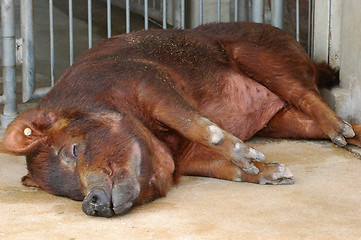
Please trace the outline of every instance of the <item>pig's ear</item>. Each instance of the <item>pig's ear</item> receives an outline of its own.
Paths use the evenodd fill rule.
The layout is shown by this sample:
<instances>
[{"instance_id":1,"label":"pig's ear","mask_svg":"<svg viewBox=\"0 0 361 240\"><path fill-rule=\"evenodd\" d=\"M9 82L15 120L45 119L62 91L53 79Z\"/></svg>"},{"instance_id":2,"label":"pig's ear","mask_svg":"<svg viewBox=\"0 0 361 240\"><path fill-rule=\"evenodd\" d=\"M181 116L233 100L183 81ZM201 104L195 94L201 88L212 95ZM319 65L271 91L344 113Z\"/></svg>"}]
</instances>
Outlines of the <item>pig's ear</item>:
<instances>
[{"instance_id":1,"label":"pig's ear","mask_svg":"<svg viewBox=\"0 0 361 240\"><path fill-rule=\"evenodd\" d=\"M151 139L153 147L153 151L154 155L153 162L154 173L151 179L151 181L155 186L160 195L165 196L173 184L173 174L175 167L173 158L168 147L154 136L151 136Z\"/></svg>"},{"instance_id":2,"label":"pig's ear","mask_svg":"<svg viewBox=\"0 0 361 240\"><path fill-rule=\"evenodd\" d=\"M31 152L40 144L45 141L47 137L46 130L50 128L54 123L56 119L55 113L51 112L46 113L42 110L38 109L31 109L24 112L17 117L15 119L12 123L11 122L6 130L3 138L0 142L0 152L16 155L25 155Z\"/></svg>"}]
</instances>

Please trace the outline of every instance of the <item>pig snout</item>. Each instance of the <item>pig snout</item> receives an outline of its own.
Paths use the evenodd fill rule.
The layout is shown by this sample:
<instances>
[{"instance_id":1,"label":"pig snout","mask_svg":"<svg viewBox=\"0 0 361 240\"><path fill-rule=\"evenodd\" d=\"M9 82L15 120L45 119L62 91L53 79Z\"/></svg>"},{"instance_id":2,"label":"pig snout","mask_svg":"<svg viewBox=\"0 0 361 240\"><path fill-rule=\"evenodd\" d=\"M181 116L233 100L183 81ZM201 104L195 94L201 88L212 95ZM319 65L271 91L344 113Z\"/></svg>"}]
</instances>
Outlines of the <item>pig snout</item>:
<instances>
[{"instance_id":1,"label":"pig snout","mask_svg":"<svg viewBox=\"0 0 361 240\"><path fill-rule=\"evenodd\" d=\"M91 216L110 217L114 215L118 215L123 214L129 211L134 205L139 195L140 191L140 185L136 178L131 174L122 174L114 177L111 185L110 183L110 179L104 176L100 176L96 174L90 174L92 175L86 179L89 181L90 185L87 184L89 190L87 195L83 201L82 205L82 209L84 213Z\"/></svg>"},{"instance_id":2,"label":"pig snout","mask_svg":"<svg viewBox=\"0 0 361 240\"><path fill-rule=\"evenodd\" d=\"M107 195L103 189L95 189L89 192L89 193L83 201L82 205L82 209L85 214L92 216L110 217L114 215L114 210L113 212L111 198Z\"/></svg>"},{"instance_id":3,"label":"pig snout","mask_svg":"<svg viewBox=\"0 0 361 240\"><path fill-rule=\"evenodd\" d=\"M135 178L129 178L121 181L117 181L113 186L112 193L112 199L114 213L118 215L123 214L129 211L138 197L140 192L140 186L138 182Z\"/></svg>"}]
</instances>

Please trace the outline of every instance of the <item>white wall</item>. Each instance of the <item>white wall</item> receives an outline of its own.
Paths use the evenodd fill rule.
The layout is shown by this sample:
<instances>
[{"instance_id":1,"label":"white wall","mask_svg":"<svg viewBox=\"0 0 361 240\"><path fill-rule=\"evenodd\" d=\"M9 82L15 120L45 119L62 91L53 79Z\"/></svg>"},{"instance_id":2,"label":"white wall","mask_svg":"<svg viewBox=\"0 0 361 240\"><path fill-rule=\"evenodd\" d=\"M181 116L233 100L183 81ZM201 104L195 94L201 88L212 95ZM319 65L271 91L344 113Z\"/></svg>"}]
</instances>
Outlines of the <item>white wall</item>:
<instances>
[{"instance_id":1,"label":"white wall","mask_svg":"<svg viewBox=\"0 0 361 240\"><path fill-rule=\"evenodd\" d=\"M344 0L342 8L342 30L341 37L342 35L341 48L341 64L340 68L341 72L341 87L348 90L351 98L350 115L353 121L361 123L361 17L360 12L361 4L361 0Z\"/></svg>"},{"instance_id":2,"label":"white wall","mask_svg":"<svg viewBox=\"0 0 361 240\"><path fill-rule=\"evenodd\" d=\"M324 91L323 94L330 105L340 116L349 121L361 123L361 31L361 16L359 13L361 6L361 0L347 0L343 1L337 0L315 0L315 4L314 8L315 14L313 51L312 56L315 61L327 61L331 66L340 68L341 87L330 91Z\"/></svg>"}]
</instances>

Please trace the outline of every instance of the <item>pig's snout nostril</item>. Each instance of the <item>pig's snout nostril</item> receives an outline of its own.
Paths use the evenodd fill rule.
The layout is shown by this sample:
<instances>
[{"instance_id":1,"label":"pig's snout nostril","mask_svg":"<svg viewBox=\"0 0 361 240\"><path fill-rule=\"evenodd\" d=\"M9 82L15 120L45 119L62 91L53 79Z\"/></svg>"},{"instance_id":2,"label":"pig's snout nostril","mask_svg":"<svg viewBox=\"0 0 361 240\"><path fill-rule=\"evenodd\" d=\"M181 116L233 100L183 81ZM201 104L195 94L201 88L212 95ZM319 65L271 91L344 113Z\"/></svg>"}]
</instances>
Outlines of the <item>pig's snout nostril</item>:
<instances>
[{"instance_id":1,"label":"pig's snout nostril","mask_svg":"<svg viewBox=\"0 0 361 240\"><path fill-rule=\"evenodd\" d=\"M110 197L106 194L104 190L100 189L95 189L91 191L90 191L84 200L83 199L82 208L83 212L88 215L93 216L110 217L114 215L114 212L112 208L112 205Z\"/></svg>"}]
</instances>

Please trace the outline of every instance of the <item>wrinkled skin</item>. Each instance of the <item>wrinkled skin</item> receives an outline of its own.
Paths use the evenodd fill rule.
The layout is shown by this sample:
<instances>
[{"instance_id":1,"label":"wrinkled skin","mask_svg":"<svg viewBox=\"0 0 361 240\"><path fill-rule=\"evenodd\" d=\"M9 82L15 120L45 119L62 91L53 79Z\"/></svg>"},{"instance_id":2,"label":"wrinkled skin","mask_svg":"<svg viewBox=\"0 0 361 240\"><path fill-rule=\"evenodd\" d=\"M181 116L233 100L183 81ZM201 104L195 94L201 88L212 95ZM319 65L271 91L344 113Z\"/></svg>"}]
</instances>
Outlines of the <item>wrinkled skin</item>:
<instances>
[{"instance_id":1,"label":"wrinkled skin","mask_svg":"<svg viewBox=\"0 0 361 240\"><path fill-rule=\"evenodd\" d=\"M329 138L340 147L349 144L360 146L360 126L344 121L334 113L320 97L316 84L321 85L319 79L332 79L337 74L327 66L314 64L296 41L278 29L266 25L250 23L206 24L193 30L158 30L142 31L107 39L92 48L74 63L57 82L55 87L42 99L37 108L28 110L18 116L8 127L0 144L0 152L25 156L29 173L21 179L24 185L40 187L49 193L82 201L82 209L87 215L107 217L126 213L135 206L165 195L181 175L194 175L264 184L293 184L291 171L282 164L266 162L263 154L248 146L242 142L256 135L272 137L325 139Z\"/></svg>"},{"instance_id":2,"label":"wrinkled skin","mask_svg":"<svg viewBox=\"0 0 361 240\"><path fill-rule=\"evenodd\" d=\"M75 200L83 200L82 210L89 215L109 217L115 214L121 214L129 211L132 206L155 198L164 193L162 187L169 189L172 183L173 162L169 162L169 172L162 172L161 163L155 170L151 160L163 156L152 150L146 142L146 136L142 135L136 122L128 125L122 115L111 112L104 112L100 115L95 113L67 112L62 119L57 119L53 113L46 114L42 111L33 108L23 113L7 128L12 130L5 138L10 140L1 144L9 150L13 147L6 144L13 138L20 140L16 133L16 121L22 121L21 117L30 117L23 121L29 124L21 128L30 127L32 133L29 137L22 133L22 138L33 137L37 139L32 147L24 151L32 153L26 155L29 174L23 178L23 183L28 186L37 186L53 194L68 197ZM161 180L157 180L161 174L164 179L164 184L168 186L160 186ZM42 119L47 124L41 124L38 119ZM131 130L135 128L138 130L138 135ZM167 156L165 156L163 164L167 164ZM25 144L28 139L24 139Z\"/></svg>"}]
</instances>

